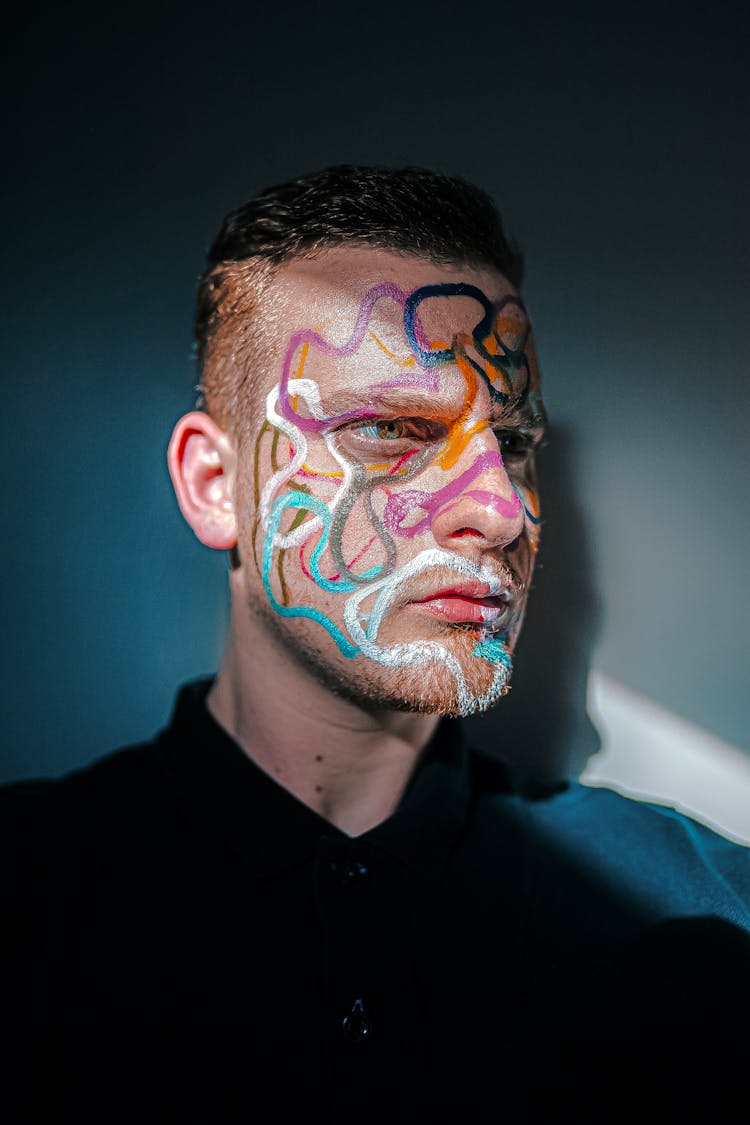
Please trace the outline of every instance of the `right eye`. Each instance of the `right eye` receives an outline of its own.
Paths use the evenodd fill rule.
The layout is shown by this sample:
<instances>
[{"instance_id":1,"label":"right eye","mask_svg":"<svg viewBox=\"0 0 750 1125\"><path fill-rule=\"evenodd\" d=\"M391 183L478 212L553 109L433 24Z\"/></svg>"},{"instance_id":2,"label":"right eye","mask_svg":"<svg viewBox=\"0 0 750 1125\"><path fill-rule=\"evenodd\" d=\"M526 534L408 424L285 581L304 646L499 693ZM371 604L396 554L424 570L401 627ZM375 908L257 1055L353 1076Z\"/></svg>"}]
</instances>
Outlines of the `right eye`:
<instances>
[{"instance_id":1,"label":"right eye","mask_svg":"<svg viewBox=\"0 0 750 1125\"><path fill-rule=\"evenodd\" d=\"M442 441L447 433L447 427L441 423L417 417L401 417L371 419L343 427L339 432L343 443L352 450L370 456L386 457L400 456L409 449Z\"/></svg>"},{"instance_id":2,"label":"right eye","mask_svg":"<svg viewBox=\"0 0 750 1125\"><path fill-rule=\"evenodd\" d=\"M421 419L403 418L395 419L379 419L353 428L354 432L362 438L377 441L390 441L402 439L417 440L432 440L428 430L430 424Z\"/></svg>"},{"instance_id":3,"label":"right eye","mask_svg":"<svg viewBox=\"0 0 750 1125\"><path fill-rule=\"evenodd\" d=\"M536 447L536 443L531 435L521 430L511 429L496 429L495 433L504 461L521 461L533 454Z\"/></svg>"}]
</instances>

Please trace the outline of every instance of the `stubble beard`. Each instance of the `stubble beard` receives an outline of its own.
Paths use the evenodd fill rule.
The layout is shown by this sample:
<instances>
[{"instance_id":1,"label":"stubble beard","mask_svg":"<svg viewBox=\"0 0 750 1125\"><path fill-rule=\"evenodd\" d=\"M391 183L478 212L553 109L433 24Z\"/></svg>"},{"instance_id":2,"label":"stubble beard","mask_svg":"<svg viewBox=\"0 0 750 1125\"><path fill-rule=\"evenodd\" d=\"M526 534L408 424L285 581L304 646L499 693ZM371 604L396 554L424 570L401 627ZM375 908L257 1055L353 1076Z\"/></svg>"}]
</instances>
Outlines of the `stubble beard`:
<instances>
[{"instance_id":1,"label":"stubble beard","mask_svg":"<svg viewBox=\"0 0 750 1125\"><path fill-rule=\"evenodd\" d=\"M432 640L438 640L458 661L464 676L464 692L460 691L456 678L447 666L437 656L422 662L417 659L397 667L387 667L362 654L348 659L340 653L332 640L316 625L306 620L292 618L290 623L278 616L262 595L247 594L247 608L275 645L305 674L336 696L369 712L383 709L448 717L463 717L488 711L510 690L511 672L510 658L503 668L503 675L497 675L497 666L473 654L478 638L476 629L460 625L447 625Z\"/></svg>"}]
</instances>

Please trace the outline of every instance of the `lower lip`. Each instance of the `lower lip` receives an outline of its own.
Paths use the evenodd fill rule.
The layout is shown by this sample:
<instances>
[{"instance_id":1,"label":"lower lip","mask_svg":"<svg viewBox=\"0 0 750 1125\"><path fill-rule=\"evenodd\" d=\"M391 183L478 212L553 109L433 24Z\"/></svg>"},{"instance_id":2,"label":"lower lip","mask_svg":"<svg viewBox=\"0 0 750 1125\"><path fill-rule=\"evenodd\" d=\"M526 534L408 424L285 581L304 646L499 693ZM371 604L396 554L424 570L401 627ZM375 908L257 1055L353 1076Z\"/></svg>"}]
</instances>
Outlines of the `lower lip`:
<instances>
[{"instance_id":1,"label":"lower lip","mask_svg":"<svg viewBox=\"0 0 750 1125\"><path fill-rule=\"evenodd\" d=\"M411 603L415 607L432 615L453 622L464 622L474 624L485 624L493 622L499 617L503 610L504 606L499 605L497 601L490 599L470 599L453 596L449 596Z\"/></svg>"}]
</instances>

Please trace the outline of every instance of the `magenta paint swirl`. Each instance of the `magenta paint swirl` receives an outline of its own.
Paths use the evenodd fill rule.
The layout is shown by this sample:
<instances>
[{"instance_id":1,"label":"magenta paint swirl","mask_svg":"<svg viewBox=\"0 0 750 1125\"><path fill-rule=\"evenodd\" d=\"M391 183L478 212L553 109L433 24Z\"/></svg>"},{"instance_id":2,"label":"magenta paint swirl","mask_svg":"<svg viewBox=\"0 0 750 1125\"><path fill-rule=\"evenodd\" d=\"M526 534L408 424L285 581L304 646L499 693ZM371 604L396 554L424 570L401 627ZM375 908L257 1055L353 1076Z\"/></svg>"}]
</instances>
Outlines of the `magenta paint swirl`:
<instances>
[{"instance_id":1,"label":"magenta paint swirl","mask_svg":"<svg viewBox=\"0 0 750 1125\"><path fill-rule=\"evenodd\" d=\"M471 498L486 508L490 508L507 518L515 518L520 513L522 506L516 491L510 499L485 490L464 491L467 485L484 472L493 468L504 468L499 450L488 450L477 457L472 466L443 488L432 493L422 490L407 490L389 496L384 510L383 523L387 530L405 538L411 538L428 530L438 515L448 511L466 498ZM402 524L418 508L427 514L419 522L405 529Z\"/></svg>"},{"instance_id":2,"label":"magenta paint swirl","mask_svg":"<svg viewBox=\"0 0 750 1125\"><path fill-rule=\"evenodd\" d=\"M294 409L289 399L288 387L293 359L299 347L307 344L328 356L343 357L351 355L359 349L364 338L376 302L383 298L390 298L403 308L407 299L407 293L397 285L388 282L371 288L362 301L353 330L347 342L339 347L328 342L317 332L311 329L301 329L290 337L284 360L279 386L279 405L282 415L302 430L319 432L332 424L337 424L356 419L365 419L376 416L377 403L373 401L370 405L323 420L301 417ZM429 347L420 325L416 323L415 328L421 347Z\"/></svg>"}]
</instances>

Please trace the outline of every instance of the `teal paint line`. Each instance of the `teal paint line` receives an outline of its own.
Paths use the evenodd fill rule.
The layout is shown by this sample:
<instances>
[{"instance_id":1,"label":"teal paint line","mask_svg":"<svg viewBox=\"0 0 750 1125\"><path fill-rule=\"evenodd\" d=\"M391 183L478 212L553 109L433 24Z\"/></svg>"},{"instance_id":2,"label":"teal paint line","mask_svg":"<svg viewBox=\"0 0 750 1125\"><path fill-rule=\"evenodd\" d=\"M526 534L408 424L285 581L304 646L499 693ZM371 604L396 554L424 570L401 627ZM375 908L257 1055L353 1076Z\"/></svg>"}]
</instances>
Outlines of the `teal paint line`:
<instances>
[{"instance_id":1,"label":"teal paint line","mask_svg":"<svg viewBox=\"0 0 750 1125\"><path fill-rule=\"evenodd\" d=\"M263 547L263 582L268 600L275 612L284 617L300 617L314 620L328 632L344 656L351 659L361 651L351 643L334 623L324 614L312 607L302 606L285 606L279 603L273 593L270 578L273 550L273 542L278 530L281 518L287 507L307 508L324 518L317 506L330 518L330 514L324 504L316 498L299 492L292 492L280 498L273 507ZM334 584L335 589L341 590L340 584Z\"/></svg>"}]
</instances>

